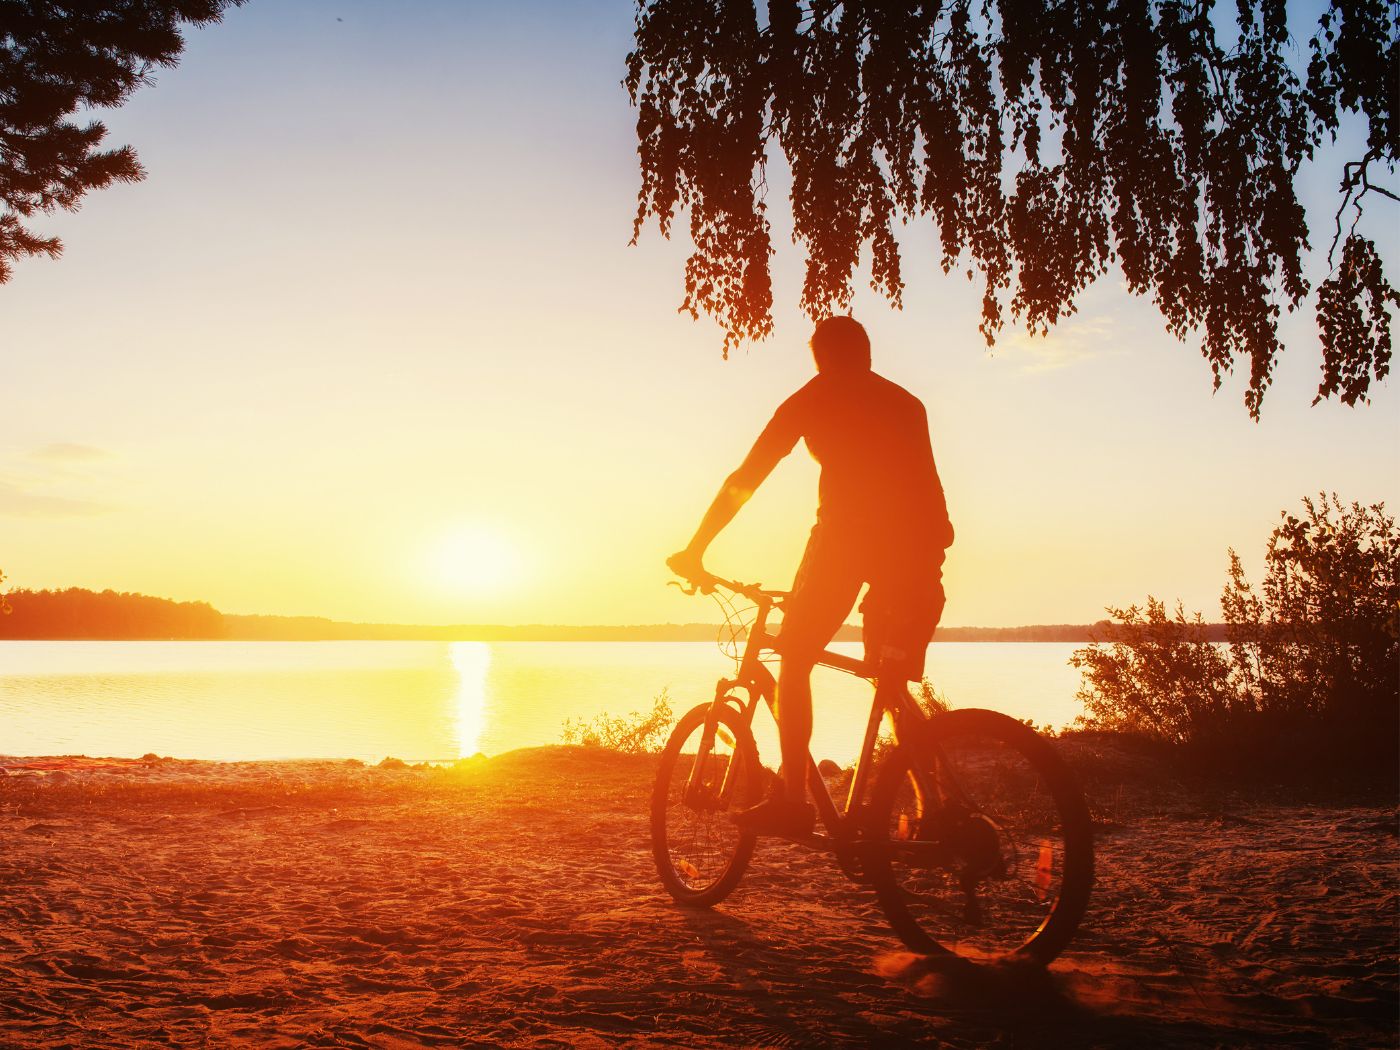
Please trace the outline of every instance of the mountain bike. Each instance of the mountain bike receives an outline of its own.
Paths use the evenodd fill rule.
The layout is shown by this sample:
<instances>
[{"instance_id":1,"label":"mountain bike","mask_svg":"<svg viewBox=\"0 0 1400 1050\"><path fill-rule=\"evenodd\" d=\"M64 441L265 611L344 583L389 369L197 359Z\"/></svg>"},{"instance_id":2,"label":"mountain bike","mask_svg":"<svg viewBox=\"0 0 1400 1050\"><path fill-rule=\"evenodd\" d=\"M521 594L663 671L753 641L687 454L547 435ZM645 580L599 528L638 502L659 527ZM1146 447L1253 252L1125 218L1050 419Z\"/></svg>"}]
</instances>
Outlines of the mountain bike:
<instances>
[{"instance_id":1,"label":"mountain bike","mask_svg":"<svg viewBox=\"0 0 1400 1050\"><path fill-rule=\"evenodd\" d=\"M1089 813L1075 778L1048 741L1028 726L1002 713L971 709L927 711L914 699L904 678L881 677L878 666L827 649L818 663L871 681L875 692L862 743L840 810L815 762L808 756L810 787L822 830L788 840L832 855L847 876L873 888L892 928L909 949L932 958L978 964L1020 958L1046 965L1069 944L1085 912L1093 879L1093 847ZM683 906L710 907L730 896L743 877L756 846L756 834L733 823L728 814L758 803L774 775L761 762L751 727L758 708L775 704L775 678L764 662L782 656L782 635L768 628L788 594L709 575L683 589L716 595L725 611L737 673L718 681L713 698L681 716L663 752L651 801L651 838L656 867L667 892ZM884 721L892 723L893 746L880 738ZM745 620L736 600L752 603Z\"/></svg>"}]
</instances>

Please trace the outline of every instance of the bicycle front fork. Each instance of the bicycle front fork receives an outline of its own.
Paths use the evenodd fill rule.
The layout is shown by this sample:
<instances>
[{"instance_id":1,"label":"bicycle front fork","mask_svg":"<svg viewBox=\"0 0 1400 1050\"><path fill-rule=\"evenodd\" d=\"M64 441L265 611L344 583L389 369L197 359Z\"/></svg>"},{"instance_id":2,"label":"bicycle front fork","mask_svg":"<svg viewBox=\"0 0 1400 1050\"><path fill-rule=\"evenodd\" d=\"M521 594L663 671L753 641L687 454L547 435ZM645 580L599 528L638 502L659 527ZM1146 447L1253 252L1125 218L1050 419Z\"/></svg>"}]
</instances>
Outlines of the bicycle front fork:
<instances>
[{"instance_id":1,"label":"bicycle front fork","mask_svg":"<svg viewBox=\"0 0 1400 1050\"><path fill-rule=\"evenodd\" d=\"M715 697L707 712L697 753L684 789L683 798L686 805L694 809L725 807L732 792L739 750L737 740L725 741L734 748L734 759L727 763L718 791L712 794L706 779L716 737L721 731L718 718L722 710L729 707L728 696L735 683L722 678L717 685Z\"/></svg>"}]
</instances>

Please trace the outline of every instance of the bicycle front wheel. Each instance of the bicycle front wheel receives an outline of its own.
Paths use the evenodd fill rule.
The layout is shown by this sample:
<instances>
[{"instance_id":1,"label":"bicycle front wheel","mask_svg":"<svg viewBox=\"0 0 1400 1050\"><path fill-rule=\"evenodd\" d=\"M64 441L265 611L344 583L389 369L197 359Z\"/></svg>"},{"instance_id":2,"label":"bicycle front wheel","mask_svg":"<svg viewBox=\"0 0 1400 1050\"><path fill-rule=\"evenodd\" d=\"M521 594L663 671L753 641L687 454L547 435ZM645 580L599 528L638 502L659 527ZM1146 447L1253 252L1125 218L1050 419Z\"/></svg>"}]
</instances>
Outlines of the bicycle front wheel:
<instances>
[{"instance_id":1,"label":"bicycle front wheel","mask_svg":"<svg viewBox=\"0 0 1400 1050\"><path fill-rule=\"evenodd\" d=\"M1021 957L1047 964L1068 945L1086 909L1093 877L1092 834L1088 810L1073 775L1048 742L1024 724L997 712L969 709L941 713L932 721L930 754L898 748L877 779L866 826L869 872L888 920L907 946L919 953L985 963Z\"/></svg>"},{"instance_id":2,"label":"bicycle front wheel","mask_svg":"<svg viewBox=\"0 0 1400 1050\"><path fill-rule=\"evenodd\" d=\"M697 706L680 719L664 750L651 801L651 831L653 854L662 883L677 903L697 907L709 907L729 896L742 877L753 853L756 836L733 825L728 814L756 804L761 793L760 768L752 736L733 710L725 706L719 713L712 748L703 757L699 753L710 703Z\"/></svg>"}]
</instances>

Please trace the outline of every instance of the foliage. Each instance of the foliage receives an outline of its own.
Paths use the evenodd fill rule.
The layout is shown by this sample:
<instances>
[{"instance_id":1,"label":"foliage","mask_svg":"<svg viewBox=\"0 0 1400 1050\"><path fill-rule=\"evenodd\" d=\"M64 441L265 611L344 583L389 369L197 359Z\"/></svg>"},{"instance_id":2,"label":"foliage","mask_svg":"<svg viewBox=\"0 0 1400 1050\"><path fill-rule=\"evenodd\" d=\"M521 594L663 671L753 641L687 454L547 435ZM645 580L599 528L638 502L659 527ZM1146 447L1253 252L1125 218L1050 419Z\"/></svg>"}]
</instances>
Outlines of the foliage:
<instances>
[{"instance_id":1,"label":"foliage","mask_svg":"<svg viewBox=\"0 0 1400 1050\"><path fill-rule=\"evenodd\" d=\"M1221 761L1266 762L1303 770L1357 771L1394 770L1400 743L1400 530L1381 504L1364 506L1324 496L1303 500L1303 514L1283 514L1267 545L1265 578L1257 591L1246 579L1238 555L1230 551L1229 576L1221 601L1229 643L1209 645L1199 613L1188 618L1179 604L1170 616L1163 603L1149 596L1146 606L1109 610L1119 623L1110 642L1078 650L1070 661L1084 673L1079 695L1089 728L1132 731L1180 745Z\"/></svg>"},{"instance_id":2,"label":"foliage","mask_svg":"<svg viewBox=\"0 0 1400 1050\"><path fill-rule=\"evenodd\" d=\"M1317 319L1322 334L1323 354L1323 378L1314 403L1337 393L1348 406L1365 399L1372 375L1378 381L1387 375L1392 354L1392 340L1389 323L1389 310L1400 305L1400 296L1384 277L1381 263L1372 242L1350 235L1343 247L1342 260L1339 270L1320 284L1318 291Z\"/></svg>"},{"instance_id":3,"label":"foliage","mask_svg":"<svg viewBox=\"0 0 1400 1050\"><path fill-rule=\"evenodd\" d=\"M1041 333L1074 308L1079 293L1116 263L1133 294L1150 295L1176 337L1199 331L1217 386L1239 358L1251 365L1245 405L1256 418L1278 354L1280 308L1294 309L1310 290L1302 269L1309 231L1295 189L1296 172L1347 113L1361 113L1367 124L1366 152L1343 169L1342 210L1381 188L1369 182L1373 167L1394 165L1400 133L1396 115L1400 47L1394 0L1331 0L1315 30L1307 71L1292 67L1285 5L1268 0L1236 0L1234 25L1210 3L1019 0L865 3L824 0L769 0L766 25L746 0L638 0L635 39L624 82L636 107L641 177L634 237L653 215L667 237L677 211L687 211L694 250L686 266L683 310L714 316L725 329L725 347L771 333L770 228L766 213L766 165L775 146L791 168L794 238L807 253L802 306L813 318L849 304L856 264L868 252L872 287L899 306L904 285L895 223L930 218L940 234L942 269L980 270L984 282L982 331L990 343L1009 315ZM1318 396L1358 400L1388 371L1391 289L1369 240L1347 231L1341 276L1327 284L1322 303L1325 376ZM1333 248L1343 239L1340 209Z\"/></svg>"},{"instance_id":4,"label":"foliage","mask_svg":"<svg viewBox=\"0 0 1400 1050\"><path fill-rule=\"evenodd\" d=\"M216 23L227 8L243 0L103 0L99 2L0 0L0 284L10 279L13 260L30 255L56 256L62 251L59 239L38 236L21 221L56 209L77 210L85 193L118 182L138 181L144 173L131 146L101 150L107 128L98 120L79 125L71 118L81 110L120 106L141 85L151 82L153 68L174 66L183 50L182 26Z\"/></svg>"},{"instance_id":5,"label":"foliage","mask_svg":"<svg viewBox=\"0 0 1400 1050\"><path fill-rule=\"evenodd\" d=\"M13 614L0 623L0 637L15 639L221 639L227 634L222 614L204 602L179 602L140 594L70 588L60 591L18 589L7 595Z\"/></svg>"},{"instance_id":6,"label":"foliage","mask_svg":"<svg viewBox=\"0 0 1400 1050\"><path fill-rule=\"evenodd\" d=\"M1078 696L1087 711L1082 720L1090 727L1142 733L1174 743L1195 742L1209 732L1229 737L1230 713L1241 698L1231 680L1231 666L1226 656L1207 639L1199 612L1188 619L1179 602L1173 614L1168 614L1164 603L1149 595L1145 607L1109 608L1110 615L1122 625L1111 646L1096 644L1074 652L1070 662L1084 673Z\"/></svg>"},{"instance_id":7,"label":"foliage","mask_svg":"<svg viewBox=\"0 0 1400 1050\"><path fill-rule=\"evenodd\" d=\"M651 712L632 712L626 717L615 717L604 713L591 720L568 719L563 724L562 743L601 748L628 754L657 753L663 749L675 718L667 694L664 690L655 698Z\"/></svg>"},{"instance_id":8,"label":"foliage","mask_svg":"<svg viewBox=\"0 0 1400 1050\"><path fill-rule=\"evenodd\" d=\"M910 694L924 715L931 718L948 711L952 706L946 696L936 691L928 677L923 677L917 688L911 689ZM893 752L895 742L892 727L887 718L882 726L871 755L872 768L879 768ZM843 782L843 788L849 785L849 780Z\"/></svg>"},{"instance_id":9,"label":"foliage","mask_svg":"<svg viewBox=\"0 0 1400 1050\"><path fill-rule=\"evenodd\" d=\"M952 706L945 696L937 692L928 678L924 677L920 682L918 689L913 691L912 695L924 713L930 717L947 712Z\"/></svg>"}]
</instances>

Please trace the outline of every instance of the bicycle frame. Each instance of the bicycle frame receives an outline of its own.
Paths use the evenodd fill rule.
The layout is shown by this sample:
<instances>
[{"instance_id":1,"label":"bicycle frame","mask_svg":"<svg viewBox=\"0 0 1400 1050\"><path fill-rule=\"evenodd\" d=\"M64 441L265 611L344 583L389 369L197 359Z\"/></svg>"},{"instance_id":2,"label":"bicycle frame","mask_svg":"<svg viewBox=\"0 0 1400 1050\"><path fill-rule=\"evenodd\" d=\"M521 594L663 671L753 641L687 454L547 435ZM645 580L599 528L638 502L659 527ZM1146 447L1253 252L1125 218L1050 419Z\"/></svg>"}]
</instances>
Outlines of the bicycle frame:
<instances>
[{"instance_id":1,"label":"bicycle frame","mask_svg":"<svg viewBox=\"0 0 1400 1050\"><path fill-rule=\"evenodd\" d=\"M873 889L892 926L909 949L939 960L985 961L1016 958L1046 964L1065 948L1083 917L1094 875L1090 814L1070 769L1030 727L991 710L926 711L910 694L902 665L882 674L881 664L825 650L813 662L872 682L875 693L844 806L838 809L808 749L804 772L822 824L820 831L771 836L831 855L847 877ZM777 714L777 682L764 660L785 654L782 633L768 623L787 595L701 573L688 581L688 594L722 587L758 607L733 675L719 679L712 700L685 714L669 738L650 797L652 850L664 887L681 904L709 907L730 895L741 880L763 831L734 819L738 805L751 805L759 781L772 775L759 764L752 733L754 716L763 701ZM889 717L897 746L874 763L881 724ZM721 596L731 630L748 619ZM726 820L738 825L739 835L723 831ZM721 737L728 751L714 754Z\"/></svg>"},{"instance_id":2,"label":"bicycle frame","mask_svg":"<svg viewBox=\"0 0 1400 1050\"><path fill-rule=\"evenodd\" d=\"M881 724L887 715L891 720L897 742L902 732L912 737L923 737L929 720L910 695L905 678L882 678L876 665L828 650L822 651L816 663L871 681L875 688L872 704L844 808L839 811L809 751L807 757L809 787L819 815L828 833L803 840L805 844L833 852L859 839L860 814ZM694 798L699 790L699 772L713 746L720 708L727 706L736 712L752 736L752 722L762 700L776 714L776 680L761 658L768 651L782 656L782 636L769 632L768 620L785 595L711 576L707 584L722 586L756 603L757 609L735 677L719 679L702 735L699 752L685 790L687 798ZM726 803L733 789L736 764L729 765L720 788L720 799ZM734 693L741 688L749 695L746 702Z\"/></svg>"}]
</instances>

